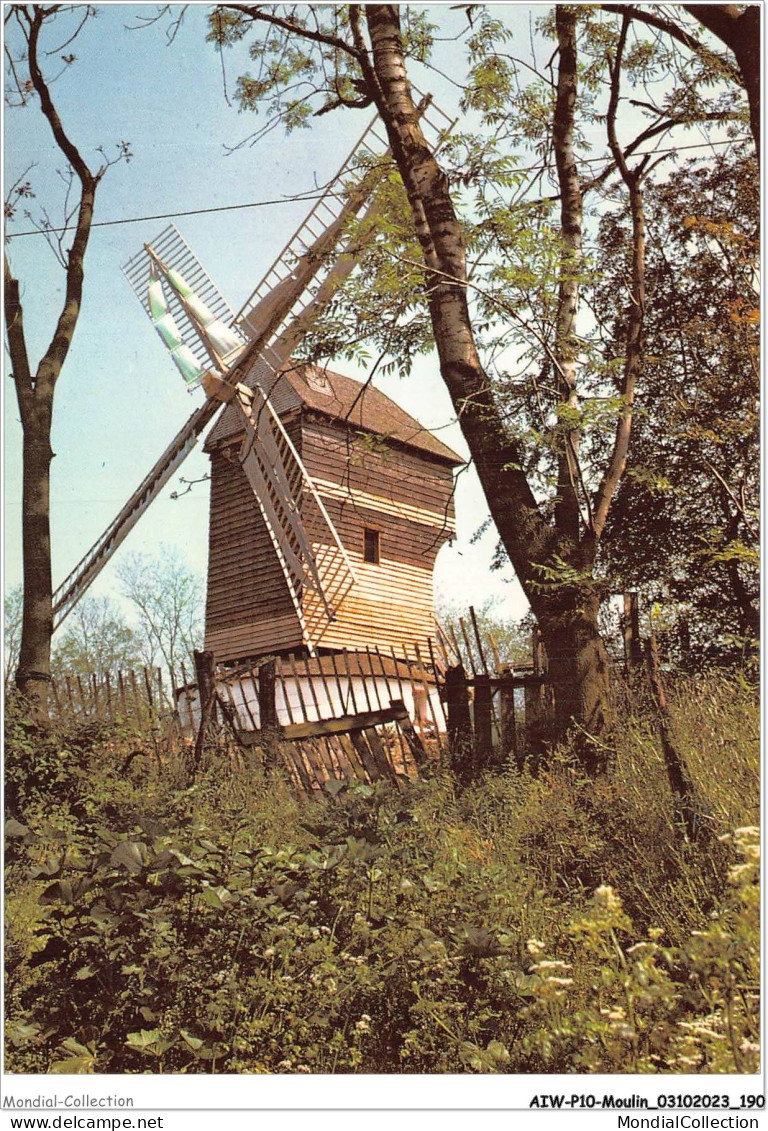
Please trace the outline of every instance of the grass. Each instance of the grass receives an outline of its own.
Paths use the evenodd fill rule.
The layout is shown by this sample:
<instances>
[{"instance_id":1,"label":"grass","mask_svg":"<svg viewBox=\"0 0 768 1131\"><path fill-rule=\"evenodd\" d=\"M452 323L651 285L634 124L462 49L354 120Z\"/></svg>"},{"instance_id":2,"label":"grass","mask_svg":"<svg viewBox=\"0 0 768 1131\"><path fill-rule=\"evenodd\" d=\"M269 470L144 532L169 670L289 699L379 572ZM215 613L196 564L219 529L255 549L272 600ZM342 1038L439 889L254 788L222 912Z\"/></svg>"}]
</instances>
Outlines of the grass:
<instances>
[{"instance_id":1,"label":"grass","mask_svg":"<svg viewBox=\"0 0 768 1131\"><path fill-rule=\"evenodd\" d=\"M652 716L627 713L610 741L610 770L596 782L586 779L568 748L560 749L537 774L511 766L462 788L447 773L414 783L404 795L385 783L345 788L335 799L300 800L279 776L235 768L228 758L213 754L190 789L177 759L137 759L120 772L135 736L91 727L38 735L10 712L6 771L14 815L7 857L7 1062L10 1072L749 1072L757 1070L759 915L757 884L759 784L758 707L754 690L736 676L678 681L670 697L676 739L696 788L699 832L692 844L680 832Z\"/></svg>"}]
</instances>

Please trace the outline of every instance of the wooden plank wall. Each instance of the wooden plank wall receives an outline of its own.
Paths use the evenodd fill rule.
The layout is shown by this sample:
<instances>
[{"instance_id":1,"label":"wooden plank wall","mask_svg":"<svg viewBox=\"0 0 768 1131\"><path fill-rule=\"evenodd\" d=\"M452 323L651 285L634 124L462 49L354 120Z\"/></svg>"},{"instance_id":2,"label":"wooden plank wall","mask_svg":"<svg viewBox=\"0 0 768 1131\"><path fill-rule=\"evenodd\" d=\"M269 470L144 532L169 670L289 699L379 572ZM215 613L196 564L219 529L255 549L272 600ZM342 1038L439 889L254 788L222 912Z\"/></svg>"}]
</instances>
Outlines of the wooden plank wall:
<instances>
[{"instance_id":1,"label":"wooden plank wall","mask_svg":"<svg viewBox=\"0 0 768 1131\"><path fill-rule=\"evenodd\" d=\"M435 636L433 570L438 550L454 532L453 481L452 469L438 460L385 445L369 437L358 437L340 425L310 417L305 419L302 442L302 457L350 557L358 579L320 640L323 646L354 649L372 645L401 651L416 641L426 649L428 637ZM316 517L314 503L305 502L304 520L318 548L326 537ZM379 564L364 561L364 529L379 531Z\"/></svg>"},{"instance_id":2,"label":"wooden plank wall","mask_svg":"<svg viewBox=\"0 0 768 1131\"><path fill-rule=\"evenodd\" d=\"M396 448L307 413L289 422L288 430L320 492L359 578L321 639L322 647L358 648L370 645L401 650L416 640L425 648L428 636L434 636L432 571L438 550L454 532L453 468L432 457ZM237 458L235 446L212 453L211 475L210 538L205 646L221 662L301 648L303 641L291 597L265 525ZM318 552L328 543L328 534L310 497L305 495L302 516ZM371 565L362 559L365 527L379 531L380 563Z\"/></svg>"},{"instance_id":3,"label":"wooden plank wall","mask_svg":"<svg viewBox=\"0 0 768 1131\"><path fill-rule=\"evenodd\" d=\"M243 656L267 653L271 650L302 646L300 626L282 569L273 549L269 534L237 456L237 447L212 454L208 577L206 611L205 649L213 652L222 663ZM299 440L298 430L294 428L293 441Z\"/></svg>"},{"instance_id":4,"label":"wooden plank wall","mask_svg":"<svg viewBox=\"0 0 768 1131\"><path fill-rule=\"evenodd\" d=\"M452 537L455 527L455 512L452 499L453 468L428 454L420 454L353 431L344 426L304 413L301 456L309 473L320 486L320 493L325 494L329 484L341 487L350 509L369 507L381 515L409 517L412 522L426 523L435 532L443 531L433 554L444 540ZM408 548L398 541L400 549Z\"/></svg>"}]
</instances>

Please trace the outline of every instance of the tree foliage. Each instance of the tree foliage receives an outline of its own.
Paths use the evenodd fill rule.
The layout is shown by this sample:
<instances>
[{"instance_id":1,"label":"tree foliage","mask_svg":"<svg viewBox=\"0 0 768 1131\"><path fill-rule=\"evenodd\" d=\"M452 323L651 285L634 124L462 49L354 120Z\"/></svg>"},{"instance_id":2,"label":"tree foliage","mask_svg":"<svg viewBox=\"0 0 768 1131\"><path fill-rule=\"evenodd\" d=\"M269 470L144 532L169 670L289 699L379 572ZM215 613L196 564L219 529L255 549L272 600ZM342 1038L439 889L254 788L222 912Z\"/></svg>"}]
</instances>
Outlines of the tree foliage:
<instances>
[{"instance_id":1,"label":"tree foliage","mask_svg":"<svg viewBox=\"0 0 768 1131\"><path fill-rule=\"evenodd\" d=\"M552 55L548 64L518 57L508 24L494 10L466 6L467 77L463 85L463 126L434 159L425 141L406 69L415 61L440 60L440 37L408 8L380 5L304 9L289 5L222 5L211 22L211 37L222 47L249 36L251 57L260 62L258 80L240 87L242 105L291 130L337 107L374 103L387 129L397 178L387 181L380 230L357 279L336 301L325 340L321 328L307 343L314 352L372 349L404 369L432 342L503 545L540 624L547 647L561 726L574 716L591 729L601 728L607 696L606 659L598 631L598 606L612 583L601 539L628 465L636 397L645 389L647 371L646 194L665 182L664 166L691 127L733 138L748 120L743 71L702 28L697 12L676 11L674 21L645 19L642 10L554 7L537 22L537 44ZM623 209L631 219L632 239L622 250L621 311L607 336L596 304L602 284L616 285L615 255L599 232L599 215Z\"/></svg>"},{"instance_id":2,"label":"tree foliage","mask_svg":"<svg viewBox=\"0 0 768 1131\"><path fill-rule=\"evenodd\" d=\"M139 665L142 648L141 640L126 622L115 603L108 597L96 597L87 595L77 604L67 619L64 632L54 645L52 664L54 675L95 675L100 679L119 670L129 670Z\"/></svg>"},{"instance_id":3,"label":"tree foliage","mask_svg":"<svg viewBox=\"0 0 768 1131\"><path fill-rule=\"evenodd\" d=\"M662 602L672 620L677 618L699 656L715 644L759 634L758 542L759 466L756 458L759 423L759 301L757 296L759 211L758 180L751 155L737 150L708 161L686 164L655 190L649 201L649 288L652 298L646 323L648 365L629 470L621 489L605 546L608 567L625 585L642 588L650 602ZM609 339L622 315L615 304L619 275L617 271L604 277L594 295ZM615 254L619 271L628 245L624 218L617 212L602 221L600 241Z\"/></svg>"},{"instance_id":4,"label":"tree foliage","mask_svg":"<svg viewBox=\"0 0 768 1131\"><path fill-rule=\"evenodd\" d=\"M123 594L131 603L136 613L137 627L135 637L143 663L153 667L162 662L169 671L179 672L183 663L188 663L193 649L201 647L202 639L203 587L201 578L191 571L178 550L160 546L154 556L135 554L128 556L117 566L117 574L122 586Z\"/></svg>"},{"instance_id":5,"label":"tree foliage","mask_svg":"<svg viewBox=\"0 0 768 1131\"><path fill-rule=\"evenodd\" d=\"M21 586L16 586L4 596L3 625L4 665L4 685L6 690L14 679L18 663L22 624L23 610L23 590Z\"/></svg>"}]
</instances>

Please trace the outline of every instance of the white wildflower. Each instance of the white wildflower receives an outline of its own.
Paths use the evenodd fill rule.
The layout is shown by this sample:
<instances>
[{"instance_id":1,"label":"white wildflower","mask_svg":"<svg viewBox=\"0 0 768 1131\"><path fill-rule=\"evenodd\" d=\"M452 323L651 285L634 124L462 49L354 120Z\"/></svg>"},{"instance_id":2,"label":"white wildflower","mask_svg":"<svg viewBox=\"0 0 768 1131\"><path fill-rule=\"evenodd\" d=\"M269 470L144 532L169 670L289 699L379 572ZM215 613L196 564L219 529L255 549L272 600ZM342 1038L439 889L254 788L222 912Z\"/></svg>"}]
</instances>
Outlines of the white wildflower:
<instances>
[{"instance_id":1,"label":"white wildflower","mask_svg":"<svg viewBox=\"0 0 768 1131\"><path fill-rule=\"evenodd\" d=\"M596 906L607 912L617 913L623 911L621 899L612 886L603 884L598 887L594 892L593 901Z\"/></svg>"},{"instance_id":2,"label":"white wildflower","mask_svg":"<svg viewBox=\"0 0 768 1131\"><path fill-rule=\"evenodd\" d=\"M546 944L543 942L535 938L531 938L526 941L526 948L529 954L536 955L542 953L546 950Z\"/></svg>"},{"instance_id":3,"label":"white wildflower","mask_svg":"<svg viewBox=\"0 0 768 1131\"><path fill-rule=\"evenodd\" d=\"M682 1022L678 1022L679 1027L689 1031L693 1035L700 1037L707 1037L718 1040L725 1040L724 1034L718 1032L701 1022L696 1021L692 1022Z\"/></svg>"}]
</instances>

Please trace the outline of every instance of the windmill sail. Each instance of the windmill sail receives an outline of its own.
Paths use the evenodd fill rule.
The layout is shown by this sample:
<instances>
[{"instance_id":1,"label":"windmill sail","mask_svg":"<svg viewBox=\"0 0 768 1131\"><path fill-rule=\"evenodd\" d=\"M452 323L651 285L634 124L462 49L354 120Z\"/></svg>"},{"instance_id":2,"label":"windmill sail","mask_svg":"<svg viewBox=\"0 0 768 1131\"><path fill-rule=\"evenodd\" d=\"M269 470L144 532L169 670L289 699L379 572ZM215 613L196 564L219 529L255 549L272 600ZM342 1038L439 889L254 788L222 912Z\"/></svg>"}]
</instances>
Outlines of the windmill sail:
<instances>
[{"instance_id":1,"label":"windmill sail","mask_svg":"<svg viewBox=\"0 0 768 1131\"><path fill-rule=\"evenodd\" d=\"M307 647L313 653L356 580L350 560L320 496L297 451L265 392L257 385L252 391L238 385L237 399L247 432L238 456L258 504L274 549L282 568ZM314 533L326 531L331 542L315 545L310 540L300 512L307 496L312 499L316 517Z\"/></svg>"},{"instance_id":2,"label":"windmill sail","mask_svg":"<svg viewBox=\"0 0 768 1131\"><path fill-rule=\"evenodd\" d=\"M206 400L191 416L101 536L53 594L54 629L58 627L84 594L153 501L193 448L199 437L217 413L218 407L215 401Z\"/></svg>"},{"instance_id":3,"label":"windmill sail","mask_svg":"<svg viewBox=\"0 0 768 1131\"><path fill-rule=\"evenodd\" d=\"M169 351L171 357L189 387L195 387L200 381L204 371L197 361L190 349L183 341L164 294L162 283L153 264L150 270L150 281L148 291L148 299L153 325Z\"/></svg>"},{"instance_id":4,"label":"windmill sail","mask_svg":"<svg viewBox=\"0 0 768 1131\"><path fill-rule=\"evenodd\" d=\"M150 289L149 300L151 309L153 300L153 287L160 286L157 271L161 271L178 297L185 311L195 327L214 364L220 369L226 368L243 347L242 338L220 318L212 312L203 300L195 292L179 271L167 266L157 255L151 245L147 243L146 250L152 261L150 268Z\"/></svg>"},{"instance_id":5,"label":"windmill sail","mask_svg":"<svg viewBox=\"0 0 768 1131\"><path fill-rule=\"evenodd\" d=\"M165 298L181 338L194 356L201 370L212 368L211 352L200 336L194 316L185 306L181 296L166 278L164 272L158 272L158 263L180 275L186 285L205 306L207 310L245 345L246 339L234 326L234 312L174 225L170 224L150 241L155 259L147 252L146 245L123 266L123 272L143 309L151 319L152 314L149 302L149 290L152 268L163 277Z\"/></svg>"}]
</instances>

